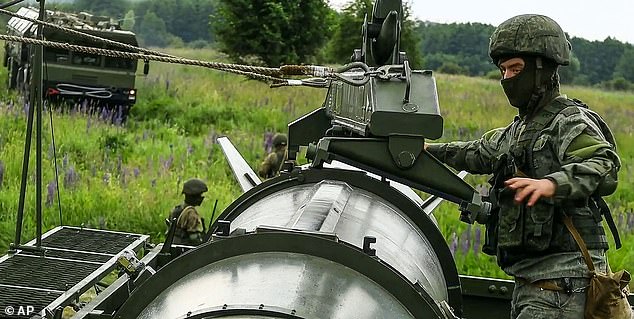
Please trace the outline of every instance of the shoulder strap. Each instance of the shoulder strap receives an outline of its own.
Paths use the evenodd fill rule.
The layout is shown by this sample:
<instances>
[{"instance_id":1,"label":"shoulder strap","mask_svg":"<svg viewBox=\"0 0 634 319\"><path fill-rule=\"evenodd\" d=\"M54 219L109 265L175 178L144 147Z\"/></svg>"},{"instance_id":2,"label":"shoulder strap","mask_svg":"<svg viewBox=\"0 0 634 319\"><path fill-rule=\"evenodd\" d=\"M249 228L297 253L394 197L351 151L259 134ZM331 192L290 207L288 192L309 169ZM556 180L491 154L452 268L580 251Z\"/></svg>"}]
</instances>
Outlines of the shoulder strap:
<instances>
[{"instance_id":1,"label":"shoulder strap","mask_svg":"<svg viewBox=\"0 0 634 319\"><path fill-rule=\"evenodd\" d=\"M601 196L596 195L592 197L600 213L604 216L609 229L613 236L614 242L615 240L615 245L616 249L622 248L622 244L620 238L619 232L607 203L605 201Z\"/></svg>"},{"instance_id":2,"label":"shoulder strap","mask_svg":"<svg viewBox=\"0 0 634 319\"><path fill-rule=\"evenodd\" d=\"M277 154L278 164L277 171L275 172L279 173L282 167L287 156L287 150L285 150L285 151L283 154L279 153Z\"/></svg>"},{"instance_id":3,"label":"shoulder strap","mask_svg":"<svg viewBox=\"0 0 634 319\"><path fill-rule=\"evenodd\" d=\"M578 245L583 255L585 261L591 273L595 273L595 268L590 256L589 252L585 243L581 236L573 225L571 217L566 214L563 218L564 223Z\"/></svg>"}]
</instances>

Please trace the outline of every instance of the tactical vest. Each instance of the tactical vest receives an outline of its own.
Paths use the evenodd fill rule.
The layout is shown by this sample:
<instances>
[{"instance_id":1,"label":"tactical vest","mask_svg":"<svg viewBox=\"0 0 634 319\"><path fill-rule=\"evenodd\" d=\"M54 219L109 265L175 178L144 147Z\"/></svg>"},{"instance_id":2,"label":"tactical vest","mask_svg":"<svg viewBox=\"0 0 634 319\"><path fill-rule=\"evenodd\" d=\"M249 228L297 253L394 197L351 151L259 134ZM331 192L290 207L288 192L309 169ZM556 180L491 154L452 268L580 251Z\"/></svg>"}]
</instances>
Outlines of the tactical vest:
<instances>
[{"instance_id":1,"label":"tactical vest","mask_svg":"<svg viewBox=\"0 0 634 319\"><path fill-rule=\"evenodd\" d=\"M201 243L202 239L202 234L198 233L193 233L189 232L185 229L178 227L178 222L184 211L189 208L193 208L193 206L179 205L175 207L170 216L170 219L177 219L173 221L176 225L174 233L174 243L176 244L193 245L197 245Z\"/></svg>"},{"instance_id":2,"label":"tactical vest","mask_svg":"<svg viewBox=\"0 0 634 319\"><path fill-rule=\"evenodd\" d=\"M496 226L498 263L502 266L508 266L524 258L560 252L578 251L578 246L564 224L562 218L563 214L571 216L574 224L589 249L608 249L607 237L601 224L602 214L612 219L606 204L603 208L607 211L599 211L597 201L603 201L600 196L594 196L587 201L555 206L554 198L541 198L534 206L516 205L513 200L515 192L501 187L494 190L500 211ZM554 119L559 114L566 116L585 111L580 108L588 108L579 101L558 98L543 108L535 118L525 124L518 136L513 136L516 141L507 154L508 160L512 161L517 171L529 178L539 179L551 173L559 171L561 167L551 139L541 133ZM597 116L591 118L602 131L606 129L606 138L614 146L613 136L603 121ZM517 131L517 126L512 130ZM517 121L514 125L520 125Z\"/></svg>"},{"instance_id":3,"label":"tactical vest","mask_svg":"<svg viewBox=\"0 0 634 319\"><path fill-rule=\"evenodd\" d=\"M270 163L269 162L270 166L268 169L269 170L265 172L265 178L272 178L276 176L279 172L286 156L286 151L282 152L283 151L276 151L272 154L275 154L274 161Z\"/></svg>"}]
</instances>

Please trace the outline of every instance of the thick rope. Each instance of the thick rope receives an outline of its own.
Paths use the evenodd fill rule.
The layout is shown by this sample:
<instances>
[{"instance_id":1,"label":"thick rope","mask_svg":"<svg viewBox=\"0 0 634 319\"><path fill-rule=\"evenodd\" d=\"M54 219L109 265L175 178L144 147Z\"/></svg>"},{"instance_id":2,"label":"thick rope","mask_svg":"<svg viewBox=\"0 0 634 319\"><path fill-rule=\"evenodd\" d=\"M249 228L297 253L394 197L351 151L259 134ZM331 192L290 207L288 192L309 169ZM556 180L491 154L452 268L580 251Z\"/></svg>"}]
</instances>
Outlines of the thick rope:
<instances>
[{"instance_id":1,"label":"thick rope","mask_svg":"<svg viewBox=\"0 0 634 319\"><path fill-rule=\"evenodd\" d=\"M154 61L169 63L198 66L225 71L243 75L247 75L243 72L248 72L258 76L267 81L285 81L281 78L282 74L279 68L272 68L244 65L216 62L212 62L190 59L175 57L161 56L146 54L111 50L100 48L90 47L37 39L6 35L0 35L0 40L10 41L36 45L91 54L119 58L123 58L135 60Z\"/></svg>"}]
</instances>

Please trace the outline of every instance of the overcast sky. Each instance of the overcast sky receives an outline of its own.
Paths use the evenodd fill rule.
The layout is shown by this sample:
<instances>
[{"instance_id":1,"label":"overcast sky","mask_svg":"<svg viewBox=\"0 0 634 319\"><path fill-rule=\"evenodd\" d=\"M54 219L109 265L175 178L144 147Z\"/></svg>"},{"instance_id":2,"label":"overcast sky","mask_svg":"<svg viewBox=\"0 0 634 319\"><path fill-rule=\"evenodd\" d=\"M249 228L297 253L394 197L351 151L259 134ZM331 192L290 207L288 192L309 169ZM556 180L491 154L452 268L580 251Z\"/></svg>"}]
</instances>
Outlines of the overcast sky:
<instances>
[{"instance_id":1,"label":"overcast sky","mask_svg":"<svg viewBox=\"0 0 634 319\"><path fill-rule=\"evenodd\" d=\"M576 1L568 0L414 0L408 0L411 2L414 16L420 20L444 23L461 22L480 22L496 26L511 17L519 14L534 13L546 15L558 22L569 35L584 38L591 41L596 40L601 41L610 36L624 42L634 43L634 0L628 0L582 0ZM333 5L340 6L350 1L348 0L329 0Z\"/></svg>"}]
</instances>

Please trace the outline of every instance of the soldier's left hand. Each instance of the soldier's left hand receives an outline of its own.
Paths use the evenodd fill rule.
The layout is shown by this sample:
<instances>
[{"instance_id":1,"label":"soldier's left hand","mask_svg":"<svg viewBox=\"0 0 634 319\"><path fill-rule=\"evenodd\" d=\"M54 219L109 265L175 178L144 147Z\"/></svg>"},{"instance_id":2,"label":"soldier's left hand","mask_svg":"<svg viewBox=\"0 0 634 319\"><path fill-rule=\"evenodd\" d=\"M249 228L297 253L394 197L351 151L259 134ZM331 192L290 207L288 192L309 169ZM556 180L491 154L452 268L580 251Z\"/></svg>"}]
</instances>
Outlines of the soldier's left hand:
<instances>
[{"instance_id":1,"label":"soldier's left hand","mask_svg":"<svg viewBox=\"0 0 634 319\"><path fill-rule=\"evenodd\" d=\"M536 179L515 177L505 181L505 186L515 191L515 195L514 199L517 204L522 203L528 196L527 206L532 206L542 197L550 197L554 196L556 188L556 184L552 181L548 179Z\"/></svg>"}]
</instances>

